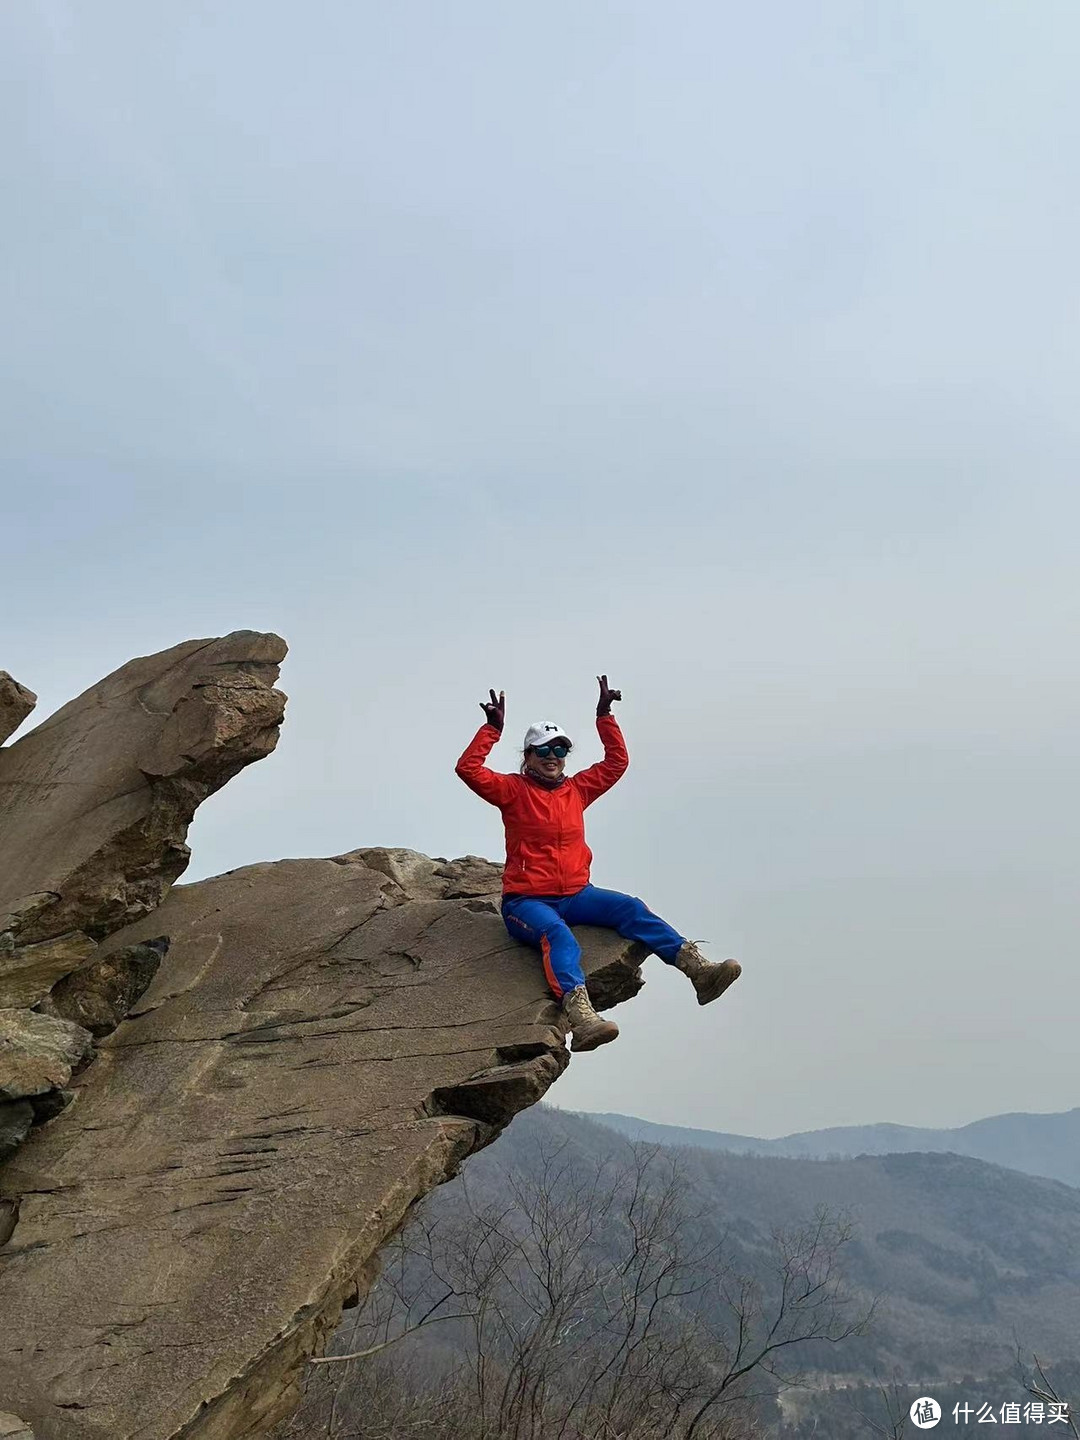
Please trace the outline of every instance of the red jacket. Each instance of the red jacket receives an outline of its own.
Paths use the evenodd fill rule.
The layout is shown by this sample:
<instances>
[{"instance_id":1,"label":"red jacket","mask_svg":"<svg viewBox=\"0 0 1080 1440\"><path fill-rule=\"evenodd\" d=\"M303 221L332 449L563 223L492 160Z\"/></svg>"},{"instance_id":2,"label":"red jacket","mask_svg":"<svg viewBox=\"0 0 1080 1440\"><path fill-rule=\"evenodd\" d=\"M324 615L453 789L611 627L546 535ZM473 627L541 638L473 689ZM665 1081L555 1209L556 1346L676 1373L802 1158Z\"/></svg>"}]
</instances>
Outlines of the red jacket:
<instances>
[{"instance_id":1,"label":"red jacket","mask_svg":"<svg viewBox=\"0 0 1080 1440\"><path fill-rule=\"evenodd\" d=\"M457 763L456 772L469 788L502 811L507 846L503 893L566 897L589 884L592 854L584 839L584 809L614 785L628 767L628 756L619 726L612 715L597 718L597 728L604 745L604 760L567 779L551 790L526 774L499 774L488 769L483 762L501 735L489 723L482 726Z\"/></svg>"}]
</instances>

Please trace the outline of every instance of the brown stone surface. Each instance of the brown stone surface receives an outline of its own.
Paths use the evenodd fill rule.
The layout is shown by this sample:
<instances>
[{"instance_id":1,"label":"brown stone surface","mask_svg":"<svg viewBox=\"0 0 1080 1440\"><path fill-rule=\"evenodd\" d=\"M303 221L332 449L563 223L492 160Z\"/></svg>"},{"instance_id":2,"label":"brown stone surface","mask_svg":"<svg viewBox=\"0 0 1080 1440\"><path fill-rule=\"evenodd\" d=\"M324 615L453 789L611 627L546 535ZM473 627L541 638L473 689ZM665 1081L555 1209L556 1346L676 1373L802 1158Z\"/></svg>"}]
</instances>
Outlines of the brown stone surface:
<instances>
[{"instance_id":1,"label":"brown stone surface","mask_svg":"<svg viewBox=\"0 0 1080 1440\"><path fill-rule=\"evenodd\" d=\"M0 1440L35 1440L32 1429L17 1417L6 1412L0 1412Z\"/></svg>"},{"instance_id":2,"label":"brown stone surface","mask_svg":"<svg viewBox=\"0 0 1080 1440\"><path fill-rule=\"evenodd\" d=\"M112 1032L146 990L160 967L162 957L169 947L163 936L156 939L115 950L63 978L39 1007L45 1013L74 1022L99 1039Z\"/></svg>"},{"instance_id":3,"label":"brown stone surface","mask_svg":"<svg viewBox=\"0 0 1080 1440\"><path fill-rule=\"evenodd\" d=\"M159 654L129 662L0 753L0 1006L32 1004L46 994L58 977L88 958L87 939L95 941L152 910L187 864L186 830L197 805L244 766L274 749L285 698L272 688L287 647L277 636L241 631L219 639L187 642ZM60 943L66 952L62 960L54 952Z\"/></svg>"},{"instance_id":4,"label":"brown stone surface","mask_svg":"<svg viewBox=\"0 0 1080 1440\"><path fill-rule=\"evenodd\" d=\"M30 945L16 946L12 930L0 934L0 1001L7 1007L30 1006L47 994L56 982L80 967L97 952L97 942L79 930Z\"/></svg>"},{"instance_id":5,"label":"brown stone surface","mask_svg":"<svg viewBox=\"0 0 1080 1440\"><path fill-rule=\"evenodd\" d=\"M34 1111L30 1100L22 1099L9 1102L0 1102L0 1160L4 1159L18 1147L26 1137L34 1120Z\"/></svg>"},{"instance_id":6,"label":"brown stone surface","mask_svg":"<svg viewBox=\"0 0 1080 1440\"><path fill-rule=\"evenodd\" d=\"M19 1223L0 1259L0 1314L20 1317L0 1332L0 1396L46 1440L211 1440L262 1433L292 1409L304 1360L332 1334L343 1303L371 1283L378 1248L417 1199L495 1135L517 1110L539 1098L568 1062L560 1014L550 1001L535 954L510 940L497 913L498 869L480 860L436 862L406 851L361 850L340 858L257 865L173 891L159 910L111 938L104 952L167 935L170 949L150 989L75 1082L76 1100L0 1169L0 1189L23 1198ZM601 1004L628 998L640 987L639 951L608 932L581 932L591 988Z\"/></svg>"},{"instance_id":7,"label":"brown stone surface","mask_svg":"<svg viewBox=\"0 0 1080 1440\"><path fill-rule=\"evenodd\" d=\"M33 709L37 699L36 695L18 682L6 671L0 671L0 746L4 743Z\"/></svg>"},{"instance_id":8,"label":"brown stone surface","mask_svg":"<svg viewBox=\"0 0 1080 1440\"><path fill-rule=\"evenodd\" d=\"M28 1099L65 1086L76 1068L88 1057L92 1044L91 1036L85 1029L66 1020L19 1009L0 1009L0 1102Z\"/></svg>"}]
</instances>

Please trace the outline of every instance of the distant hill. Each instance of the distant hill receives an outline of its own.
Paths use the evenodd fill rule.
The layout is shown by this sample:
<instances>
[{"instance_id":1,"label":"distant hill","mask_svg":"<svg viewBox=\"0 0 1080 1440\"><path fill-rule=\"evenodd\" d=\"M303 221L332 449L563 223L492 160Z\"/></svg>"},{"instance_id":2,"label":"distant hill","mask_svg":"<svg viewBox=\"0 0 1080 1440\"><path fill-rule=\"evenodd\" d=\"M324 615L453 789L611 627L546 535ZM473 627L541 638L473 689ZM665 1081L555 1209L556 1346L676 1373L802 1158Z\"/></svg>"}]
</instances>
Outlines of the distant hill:
<instances>
[{"instance_id":1,"label":"distant hill","mask_svg":"<svg viewBox=\"0 0 1080 1440\"><path fill-rule=\"evenodd\" d=\"M1010 1364L1014 1337L1053 1360L1074 1356L1080 1327L1080 1189L952 1153L900 1153L839 1159L745 1155L697 1147L681 1151L686 1179L698 1202L715 1214L732 1247L750 1261L774 1227L792 1226L822 1204L851 1213L859 1238L845 1265L850 1281L865 1294L887 1297L871 1338L846 1344L832 1359L839 1374L899 1374L917 1381L939 1376L988 1373ZM523 1167L545 1126L564 1135L571 1145L594 1150L603 1143L597 1117L571 1120L544 1107L520 1117L489 1153L491 1166Z\"/></svg>"},{"instance_id":2,"label":"distant hill","mask_svg":"<svg viewBox=\"0 0 1080 1440\"><path fill-rule=\"evenodd\" d=\"M955 1129L925 1129L885 1123L802 1132L771 1140L699 1129L658 1124L626 1115L588 1112L581 1117L610 1127L630 1139L671 1146L688 1146L747 1155L819 1159L918 1153L953 1153L1080 1187L1080 1107L1065 1112L1048 1114L1016 1113L989 1117Z\"/></svg>"},{"instance_id":3,"label":"distant hill","mask_svg":"<svg viewBox=\"0 0 1080 1440\"><path fill-rule=\"evenodd\" d=\"M734 1153L716 1142L743 1140L613 1117L655 1139L659 1129L678 1138L682 1194L706 1242L720 1244L736 1272L769 1288L776 1232L804 1223L820 1207L850 1215L856 1232L841 1261L843 1274L860 1307L877 1298L878 1312L869 1333L834 1346L812 1346L798 1360L812 1373L810 1386L786 1393L782 1409L765 1416L776 1440L864 1440L868 1416L880 1407L879 1381L895 1381L908 1404L915 1395L1023 1401L1014 1365L1017 1344L1028 1357L1033 1350L1063 1382L1076 1383L1076 1337L1080 1332L1080 1189L953 1153L898 1153L835 1159L807 1159ZM463 1176L432 1193L424 1203L427 1214L470 1228L478 1205L512 1218L523 1190L540 1183L542 1154L557 1155L561 1171L587 1188L596 1164L625 1164L630 1142L612 1127L540 1104L521 1114L492 1146L471 1158ZM395 1352L395 1364L416 1363L433 1376L459 1357L466 1333L446 1324L412 1338ZM723 1324L723 1296L706 1290L692 1301L697 1313ZM611 1246L612 1274L618 1252L618 1228L599 1225L592 1243ZM316 1426L288 1432L304 1436L326 1433ZM710 1144L686 1144L702 1135ZM1002 1117L1018 1120L1071 1117Z\"/></svg>"}]
</instances>

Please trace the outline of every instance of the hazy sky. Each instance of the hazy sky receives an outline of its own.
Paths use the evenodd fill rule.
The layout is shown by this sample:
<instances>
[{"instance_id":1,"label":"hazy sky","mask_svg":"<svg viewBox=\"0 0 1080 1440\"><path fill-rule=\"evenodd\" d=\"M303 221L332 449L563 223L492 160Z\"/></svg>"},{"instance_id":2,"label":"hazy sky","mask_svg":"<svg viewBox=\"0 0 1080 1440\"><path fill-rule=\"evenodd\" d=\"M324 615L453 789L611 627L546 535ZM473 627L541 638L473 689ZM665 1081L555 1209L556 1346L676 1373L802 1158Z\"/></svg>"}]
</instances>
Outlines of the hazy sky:
<instances>
[{"instance_id":1,"label":"hazy sky","mask_svg":"<svg viewBox=\"0 0 1080 1440\"><path fill-rule=\"evenodd\" d=\"M261 859L395 843L437 854L500 853L499 819L452 775L489 685L508 691L507 770L528 721L554 716L592 760L595 673L621 686L632 771L590 814L595 881L635 892L712 952L744 959L739 986L708 1010L657 959L614 1047L577 1059L551 1096L559 1104L756 1134L879 1120L946 1126L996 1112L1077 1105L1077 819L1080 290L1080 95L1075 82L1080 13L1072 2L835 3L358 3L354 0L21 0L0 12L0 141L6 185L0 241L3 666L41 694L38 719L132 656L237 628L276 629L292 646L281 681L291 698L281 747L199 811L190 879Z\"/></svg>"}]
</instances>

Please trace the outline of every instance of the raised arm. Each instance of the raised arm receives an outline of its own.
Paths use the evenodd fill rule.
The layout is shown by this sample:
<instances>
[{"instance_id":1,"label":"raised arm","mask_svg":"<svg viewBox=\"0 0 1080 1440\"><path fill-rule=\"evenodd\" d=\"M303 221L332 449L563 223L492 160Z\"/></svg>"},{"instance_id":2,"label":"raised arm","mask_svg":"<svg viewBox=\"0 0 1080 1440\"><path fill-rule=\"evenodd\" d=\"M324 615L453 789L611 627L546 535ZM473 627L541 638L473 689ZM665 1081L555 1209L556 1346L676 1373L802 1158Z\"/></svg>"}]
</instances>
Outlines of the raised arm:
<instances>
[{"instance_id":1,"label":"raised arm","mask_svg":"<svg viewBox=\"0 0 1080 1440\"><path fill-rule=\"evenodd\" d=\"M479 702L487 718L457 762L456 773L471 790L493 805L500 806L508 802L514 790L514 777L490 771L483 762L501 736L505 717L505 697L502 691L497 698L493 688L490 692L490 702Z\"/></svg>"},{"instance_id":2,"label":"raised arm","mask_svg":"<svg viewBox=\"0 0 1080 1440\"><path fill-rule=\"evenodd\" d=\"M622 698L620 691L608 688L607 675L597 677L600 688L600 694L597 706L597 729L604 747L604 759L573 777L572 783L581 791L583 804L587 806L613 786L628 768L628 753L618 724L611 712L611 703Z\"/></svg>"}]
</instances>

